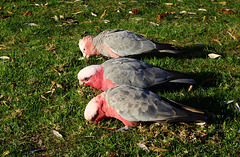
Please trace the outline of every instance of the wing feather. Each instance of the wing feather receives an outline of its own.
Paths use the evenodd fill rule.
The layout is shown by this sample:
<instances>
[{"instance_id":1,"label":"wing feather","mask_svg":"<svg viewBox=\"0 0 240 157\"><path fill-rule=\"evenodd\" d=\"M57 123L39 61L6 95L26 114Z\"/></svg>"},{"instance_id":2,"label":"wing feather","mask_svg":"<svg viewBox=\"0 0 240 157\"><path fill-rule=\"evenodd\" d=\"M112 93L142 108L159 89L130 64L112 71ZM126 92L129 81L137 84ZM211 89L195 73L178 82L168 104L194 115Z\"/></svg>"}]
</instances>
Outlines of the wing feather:
<instances>
[{"instance_id":1,"label":"wing feather","mask_svg":"<svg viewBox=\"0 0 240 157\"><path fill-rule=\"evenodd\" d=\"M151 51L156 49L156 44L151 41L138 34L126 30L118 29L114 29L116 30L107 31L109 32L104 34L103 43L104 44L110 48L113 52L120 56L124 56L133 55L139 54Z\"/></svg>"},{"instance_id":2,"label":"wing feather","mask_svg":"<svg viewBox=\"0 0 240 157\"><path fill-rule=\"evenodd\" d=\"M109 103L112 107L112 108L116 110L118 114L124 118L129 121L153 121L170 120L180 116L181 117L187 116L187 114L183 111L181 111L175 108L168 103L164 101L157 95L153 93L143 89L131 86L123 85L121 86L116 86L106 91L105 90L105 95L108 105Z\"/></svg>"},{"instance_id":3,"label":"wing feather","mask_svg":"<svg viewBox=\"0 0 240 157\"><path fill-rule=\"evenodd\" d=\"M106 79L110 79L113 83L120 85L124 84L131 85L139 87L144 88L150 87L154 85L168 81L167 76L168 78L168 72L165 70L157 67L153 67L153 66L149 64L135 59L127 58L118 58L114 59L111 59L103 63L104 71L104 76Z\"/></svg>"}]
</instances>

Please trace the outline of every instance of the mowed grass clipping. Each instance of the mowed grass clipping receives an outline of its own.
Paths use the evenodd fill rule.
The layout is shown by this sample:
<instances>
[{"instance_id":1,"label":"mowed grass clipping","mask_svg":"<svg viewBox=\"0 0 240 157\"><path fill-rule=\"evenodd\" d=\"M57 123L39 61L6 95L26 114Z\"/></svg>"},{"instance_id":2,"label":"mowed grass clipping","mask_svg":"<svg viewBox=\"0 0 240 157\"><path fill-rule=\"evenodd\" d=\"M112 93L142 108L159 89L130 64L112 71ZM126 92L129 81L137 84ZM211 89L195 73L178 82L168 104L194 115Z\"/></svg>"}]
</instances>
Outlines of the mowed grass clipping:
<instances>
[{"instance_id":1,"label":"mowed grass clipping","mask_svg":"<svg viewBox=\"0 0 240 157\"><path fill-rule=\"evenodd\" d=\"M240 67L240 3L229 1L202 1L198 2L191 0L167 1L105 1L101 0L91 1L60 1L56 0L48 1L33 0L29 1L6 1L0 2L0 106L0 156L9 156L124 156L239 156L240 126L239 122L240 114L233 104L239 103L240 83L239 75ZM156 55L148 54L137 58L141 60L166 69L179 71L191 75L198 83L192 87L173 84L158 90L159 95L173 100L205 111L209 117L209 121L206 125L200 126L194 124L176 123L152 123L148 124L142 123L124 133L113 131L124 126L122 122L114 119L104 119L97 124L89 123L84 119L83 113L88 101L102 92L90 87L80 86L77 79L78 72L83 68L89 65L102 63L107 59L100 56L93 56L89 61L81 60L82 54L78 47L78 40L88 35L95 36L104 30L117 28L126 29L143 35L156 42L170 43L177 46L183 53L179 55ZM212 59L207 56L211 53L218 54L222 57ZM137 8L137 14L128 13ZM58 132L59 137L53 134L53 130ZM228 104L224 101L234 100ZM146 146L145 150L139 146Z\"/></svg>"}]
</instances>

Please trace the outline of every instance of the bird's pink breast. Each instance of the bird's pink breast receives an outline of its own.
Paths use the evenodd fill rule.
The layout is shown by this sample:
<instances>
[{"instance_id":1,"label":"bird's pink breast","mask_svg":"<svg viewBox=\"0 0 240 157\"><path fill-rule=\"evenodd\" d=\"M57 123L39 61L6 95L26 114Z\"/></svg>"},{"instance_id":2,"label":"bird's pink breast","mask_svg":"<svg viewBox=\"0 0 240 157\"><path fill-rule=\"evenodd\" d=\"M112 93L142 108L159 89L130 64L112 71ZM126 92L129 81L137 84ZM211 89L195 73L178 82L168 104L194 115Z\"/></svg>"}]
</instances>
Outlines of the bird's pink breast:
<instances>
[{"instance_id":1,"label":"bird's pink breast","mask_svg":"<svg viewBox=\"0 0 240 157\"><path fill-rule=\"evenodd\" d=\"M101 90L104 91L113 87L117 85L111 81L112 80L106 79L104 77L104 69L101 64L101 69L100 69L93 75L91 77L88 82L85 82L85 85L91 86L93 87Z\"/></svg>"}]
</instances>

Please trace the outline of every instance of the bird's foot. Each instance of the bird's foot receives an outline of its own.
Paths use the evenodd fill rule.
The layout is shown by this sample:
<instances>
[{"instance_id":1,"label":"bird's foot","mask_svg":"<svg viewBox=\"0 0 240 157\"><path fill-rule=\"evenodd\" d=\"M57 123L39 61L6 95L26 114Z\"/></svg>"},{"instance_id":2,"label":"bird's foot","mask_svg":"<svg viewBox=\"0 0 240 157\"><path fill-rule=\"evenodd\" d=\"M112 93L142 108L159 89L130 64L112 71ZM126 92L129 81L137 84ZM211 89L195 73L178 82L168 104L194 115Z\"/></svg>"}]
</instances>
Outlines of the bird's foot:
<instances>
[{"instance_id":1,"label":"bird's foot","mask_svg":"<svg viewBox=\"0 0 240 157\"><path fill-rule=\"evenodd\" d=\"M126 126L124 127L123 127L119 129L115 130L115 132L124 132L128 131L128 127Z\"/></svg>"}]
</instances>

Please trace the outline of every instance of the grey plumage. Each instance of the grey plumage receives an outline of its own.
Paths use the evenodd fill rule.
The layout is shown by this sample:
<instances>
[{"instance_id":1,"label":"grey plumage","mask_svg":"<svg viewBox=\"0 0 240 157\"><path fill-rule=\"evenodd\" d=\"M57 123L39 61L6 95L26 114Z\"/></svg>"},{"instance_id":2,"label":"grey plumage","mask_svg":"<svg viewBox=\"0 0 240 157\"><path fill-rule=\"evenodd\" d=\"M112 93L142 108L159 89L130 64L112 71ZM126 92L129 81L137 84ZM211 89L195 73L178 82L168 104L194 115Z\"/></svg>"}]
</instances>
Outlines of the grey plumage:
<instances>
[{"instance_id":1,"label":"grey plumage","mask_svg":"<svg viewBox=\"0 0 240 157\"><path fill-rule=\"evenodd\" d=\"M109 48L116 54L123 57L123 56L136 55L153 51L156 51L168 53L172 53L174 54L179 53L173 45L169 44L165 44L155 43L150 40L145 38L141 35L131 32L127 30L119 29L114 29L112 30L107 30L100 33L100 34L93 38L93 43L98 46L96 46L99 51L100 52L104 55L109 57L109 53L104 50L102 46L102 44L106 45Z\"/></svg>"},{"instance_id":2,"label":"grey plumage","mask_svg":"<svg viewBox=\"0 0 240 157\"><path fill-rule=\"evenodd\" d=\"M116 59L112 59L108 60L102 64L104 68L104 78L109 79L114 83L118 85L126 84L128 85L132 85L137 87L146 88L159 84L166 82L186 83L191 84L195 84L195 81L188 76L179 72L174 71L170 71L157 67L155 67L145 62L136 59L126 58L114 58Z\"/></svg>"},{"instance_id":3,"label":"grey plumage","mask_svg":"<svg viewBox=\"0 0 240 157\"><path fill-rule=\"evenodd\" d=\"M112 106L113 109L117 111L120 116L129 121L160 121L164 120L173 121L194 121L201 122L206 120L206 116L204 116L203 112L193 108L179 104L165 98L161 98L161 97L149 91L136 87L125 85L116 86L104 92L104 97L106 98L107 104Z\"/></svg>"}]
</instances>

